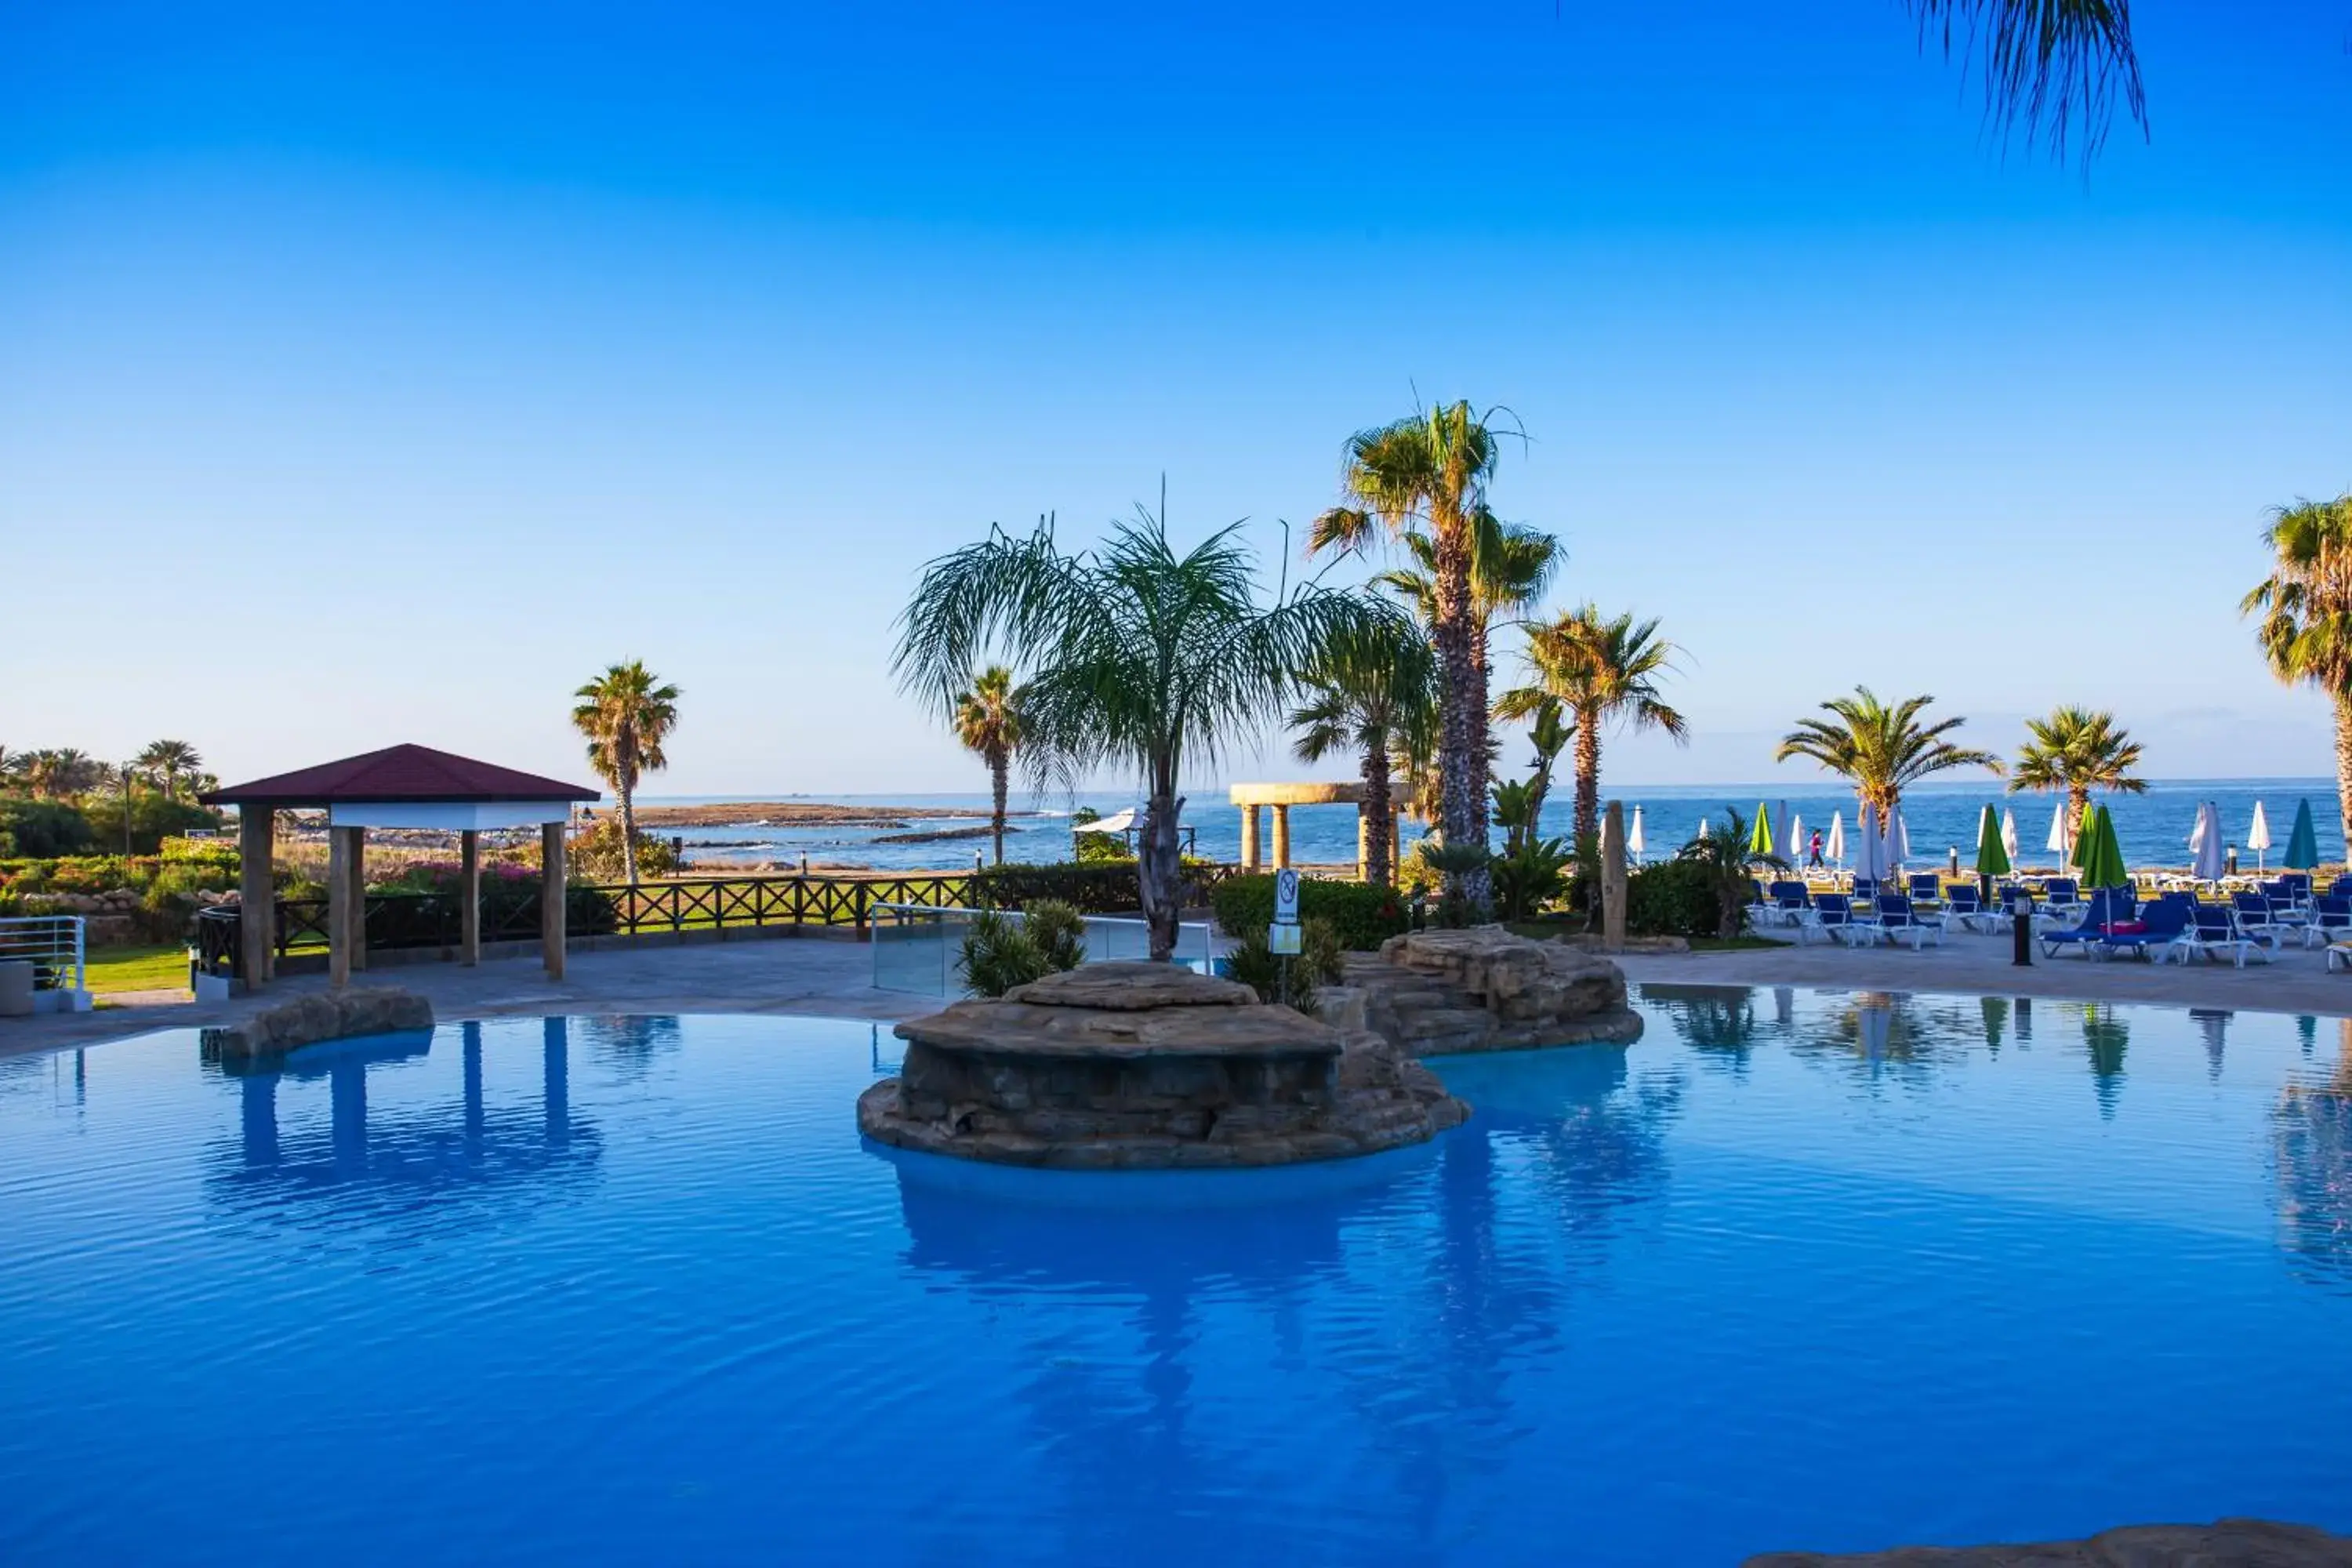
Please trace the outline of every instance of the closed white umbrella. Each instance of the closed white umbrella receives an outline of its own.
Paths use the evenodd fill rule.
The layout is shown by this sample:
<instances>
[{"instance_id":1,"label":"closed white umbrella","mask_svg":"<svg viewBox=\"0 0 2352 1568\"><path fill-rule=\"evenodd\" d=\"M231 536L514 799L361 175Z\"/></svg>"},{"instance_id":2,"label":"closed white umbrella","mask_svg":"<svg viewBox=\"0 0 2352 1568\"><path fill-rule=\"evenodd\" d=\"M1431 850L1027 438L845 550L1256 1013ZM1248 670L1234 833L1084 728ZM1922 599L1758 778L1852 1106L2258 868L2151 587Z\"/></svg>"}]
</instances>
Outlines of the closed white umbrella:
<instances>
[{"instance_id":1,"label":"closed white umbrella","mask_svg":"<svg viewBox=\"0 0 2352 1568\"><path fill-rule=\"evenodd\" d=\"M1835 811L1825 844L1827 858L1842 870L1846 858L1847 848L1842 811Z\"/></svg>"},{"instance_id":2,"label":"closed white umbrella","mask_svg":"<svg viewBox=\"0 0 2352 1568\"><path fill-rule=\"evenodd\" d=\"M1801 815L1792 813L1789 819L1789 833L1785 853L1792 868L1802 869L1806 859L1803 821Z\"/></svg>"},{"instance_id":3,"label":"closed white umbrella","mask_svg":"<svg viewBox=\"0 0 2352 1568\"><path fill-rule=\"evenodd\" d=\"M2258 874L2263 870L2263 853L2273 843L2263 804L2258 800L2254 806L2252 821L2246 840L2247 847L2256 850L2258 858Z\"/></svg>"},{"instance_id":4,"label":"closed white umbrella","mask_svg":"<svg viewBox=\"0 0 2352 1568\"><path fill-rule=\"evenodd\" d=\"M1866 803L1857 811L1860 832L1856 855L1855 876L1857 880L1881 881L1885 874L1884 849L1876 811Z\"/></svg>"},{"instance_id":5,"label":"closed white umbrella","mask_svg":"<svg viewBox=\"0 0 2352 1568\"><path fill-rule=\"evenodd\" d=\"M1634 807L1631 829L1627 841L1628 851L1634 859L1639 860L1645 850L1645 837L1643 828L1642 807L1638 805Z\"/></svg>"},{"instance_id":6,"label":"closed white umbrella","mask_svg":"<svg viewBox=\"0 0 2352 1568\"><path fill-rule=\"evenodd\" d=\"M2001 816L2000 836L2004 850L2011 862L2013 876L2021 869L2019 863L2019 838L2013 811L2005 807Z\"/></svg>"},{"instance_id":7,"label":"closed white umbrella","mask_svg":"<svg viewBox=\"0 0 2352 1568\"><path fill-rule=\"evenodd\" d=\"M2224 874L2225 858L2219 808L2212 801L2200 804L2191 837L2192 858L2192 875L2200 881L2218 881Z\"/></svg>"},{"instance_id":8,"label":"closed white umbrella","mask_svg":"<svg viewBox=\"0 0 2352 1568\"><path fill-rule=\"evenodd\" d=\"M1779 803L1775 815L1776 833L1775 854L1795 864L1797 857L1797 845L1792 836L1793 823L1788 802L1784 799Z\"/></svg>"},{"instance_id":9,"label":"closed white umbrella","mask_svg":"<svg viewBox=\"0 0 2352 1568\"><path fill-rule=\"evenodd\" d=\"M1699 820L1696 837L1703 839L1708 837L1709 831L1707 818L1703 816Z\"/></svg>"},{"instance_id":10,"label":"closed white umbrella","mask_svg":"<svg viewBox=\"0 0 2352 1568\"><path fill-rule=\"evenodd\" d=\"M2062 800L2054 806L2051 827L2044 847L2058 856L2058 866L2061 875L2064 874L2069 864L2073 842L2067 813L2066 803Z\"/></svg>"},{"instance_id":11,"label":"closed white umbrella","mask_svg":"<svg viewBox=\"0 0 2352 1568\"><path fill-rule=\"evenodd\" d=\"M1907 829L1898 806L1889 810L1885 852L1887 873L1890 877L1900 877L1904 864L1909 856Z\"/></svg>"}]
</instances>

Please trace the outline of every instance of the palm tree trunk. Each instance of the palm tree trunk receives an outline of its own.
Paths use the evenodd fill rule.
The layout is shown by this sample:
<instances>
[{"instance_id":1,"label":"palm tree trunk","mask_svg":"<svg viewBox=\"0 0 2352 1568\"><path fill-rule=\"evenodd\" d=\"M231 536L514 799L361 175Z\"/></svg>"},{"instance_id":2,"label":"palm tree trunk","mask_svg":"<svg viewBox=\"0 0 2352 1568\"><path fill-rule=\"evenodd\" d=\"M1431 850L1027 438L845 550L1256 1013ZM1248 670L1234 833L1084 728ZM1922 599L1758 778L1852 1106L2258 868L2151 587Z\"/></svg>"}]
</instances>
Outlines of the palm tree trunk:
<instances>
[{"instance_id":1,"label":"palm tree trunk","mask_svg":"<svg viewBox=\"0 0 2352 1568\"><path fill-rule=\"evenodd\" d=\"M1486 847L1486 812L1482 783L1486 718L1482 678L1475 661L1470 584L1470 550L1467 524L1457 517L1433 530L1434 595L1437 615L1433 636L1441 667L1440 820L1445 845ZM1492 900L1488 874L1482 868L1458 875L1459 891L1473 908L1475 918L1483 918Z\"/></svg>"},{"instance_id":2,"label":"palm tree trunk","mask_svg":"<svg viewBox=\"0 0 2352 1568\"><path fill-rule=\"evenodd\" d=\"M1598 786L1601 750L1597 715L1580 713L1575 741L1575 803L1573 826L1576 845L1581 845L1589 837L1597 839L1600 829L1600 810Z\"/></svg>"},{"instance_id":3,"label":"palm tree trunk","mask_svg":"<svg viewBox=\"0 0 2352 1568\"><path fill-rule=\"evenodd\" d=\"M2352 692L2337 697L2336 704L2336 749L2340 815L2347 833L2352 833Z\"/></svg>"},{"instance_id":4,"label":"palm tree trunk","mask_svg":"<svg viewBox=\"0 0 2352 1568\"><path fill-rule=\"evenodd\" d=\"M1489 752L1491 735L1491 689L1488 658L1489 626L1485 616L1478 614L1474 606L1469 616L1472 620L1471 660L1475 672L1477 723L1477 743L1475 749L1475 788L1483 825L1490 800L1492 772Z\"/></svg>"},{"instance_id":5,"label":"palm tree trunk","mask_svg":"<svg viewBox=\"0 0 2352 1568\"><path fill-rule=\"evenodd\" d=\"M1151 791L1147 802L1144 825L1138 858L1139 889L1142 913L1147 925L1150 960L1167 963L1172 956L1177 942L1181 900L1178 826L1183 799L1174 795L1173 768L1155 765Z\"/></svg>"},{"instance_id":6,"label":"palm tree trunk","mask_svg":"<svg viewBox=\"0 0 2352 1568\"><path fill-rule=\"evenodd\" d=\"M1003 842L1007 812L1008 784L1008 754L1001 748L992 748L988 757L992 776L992 824L994 863L1001 866L1004 862Z\"/></svg>"},{"instance_id":7,"label":"palm tree trunk","mask_svg":"<svg viewBox=\"0 0 2352 1568\"><path fill-rule=\"evenodd\" d=\"M639 884L639 873L635 840L636 836L634 813L633 786L635 781L625 774L614 782L619 799L626 883L633 889Z\"/></svg>"},{"instance_id":8,"label":"palm tree trunk","mask_svg":"<svg viewBox=\"0 0 2352 1568\"><path fill-rule=\"evenodd\" d=\"M1377 887L1391 884L1394 873L1390 861L1390 826L1391 820L1386 731L1376 728L1367 732L1361 772L1363 788L1360 803L1360 822L1365 837L1365 873L1367 884Z\"/></svg>"},{"instance_id":9,"label":"palm tree trunk","mask_svg":"<svg viewBox=\"0 0 2352 1568\"><path fill-rule=\"evenodd\" d=\"M2089 805L2089 793L2086 787L2070 786L2068 792L2069 839L2079 840Z\"/></svg>"}]
</instances>

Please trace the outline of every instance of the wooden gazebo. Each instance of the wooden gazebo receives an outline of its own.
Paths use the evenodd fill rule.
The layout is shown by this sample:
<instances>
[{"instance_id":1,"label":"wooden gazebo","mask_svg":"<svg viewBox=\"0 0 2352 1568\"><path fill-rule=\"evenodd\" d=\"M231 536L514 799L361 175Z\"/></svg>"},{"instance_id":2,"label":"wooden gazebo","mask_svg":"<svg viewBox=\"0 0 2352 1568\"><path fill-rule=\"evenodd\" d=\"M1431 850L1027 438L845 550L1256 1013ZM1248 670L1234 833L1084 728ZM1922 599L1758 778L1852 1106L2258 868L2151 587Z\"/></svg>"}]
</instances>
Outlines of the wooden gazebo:
<instances>
[{"instance_id":1,"label":"wooden gazebo","mask_svg":"<svg viewBox=\"0 0 2352 1568\"><path fill-rule=\"evenodd\" d=\"M331 984L346 985L352 967L365 967L364 877L365 837L368 827L435 829L459 834L463 883L461 962L478 963L480 952L480 869L478 835L483 830L541 826L542 847L541 941L547 973L561 979L565 957L565 835L574 803L601 799L597 791L414 744L400 745L207 793L197 797L205 805L236 805L240 820L240 943L243 973L248 988L259 989L274 969L273 812L282 809L325 809L330 816L329 933Z\"/></svg>"}]
</instances>

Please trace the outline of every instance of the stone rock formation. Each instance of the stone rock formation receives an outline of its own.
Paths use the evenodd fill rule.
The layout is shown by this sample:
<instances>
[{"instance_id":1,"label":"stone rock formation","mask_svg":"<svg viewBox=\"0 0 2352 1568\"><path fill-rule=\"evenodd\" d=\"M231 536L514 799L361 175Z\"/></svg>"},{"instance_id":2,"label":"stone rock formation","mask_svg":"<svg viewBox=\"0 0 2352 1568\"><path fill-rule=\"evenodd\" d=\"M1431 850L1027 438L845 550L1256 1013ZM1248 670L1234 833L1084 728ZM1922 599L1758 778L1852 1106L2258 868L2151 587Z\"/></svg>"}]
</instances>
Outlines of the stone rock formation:
<instances>
[{"instance_id":1,"label":"stone rock formation","mask_svg":"<svg viewBox=\"0 0 2352 1568\"><path fill-rule=\"evenodd\" d=\"M325 1040L432 1028L436 1020L428 999L401 988L378 986L314 993L262 1008L235 1025L203 1030L202 1049L226 1057L249 1057L278 1054Z\"/></svg>"},{"instance_id":2,"label":"stone rock formation","mask_svg":"<svg viewBox=\"0 0 2352 1568\"><path fill-rule=\"evenodd\" d=\"M1081 1169L1263 1166L1362 1154L1424 1141L1461 1121L1469 1109L1379 1035L1339 1030L1284 1006L1260 1003L1249 987L1164 963L1093 963L1014 989L1002 999L967 1000L896 1028L908 1046L899 1077L877 1082L859 1098L858 1122L865 1134L893 1146L1006 1163Z\"/></svg>"},{"instance_id":3,"label":"stone rock formation","mask_svg":"<svg viewBox=\"0 0 2352 1568\"><path fill-rule=\"evenodd\" d=\"M2159 1525L2120 1528L2078 1542L1955 1548L1908 1547L1880 1552L1843 1555L1780 1552L1749 1558L1744 1568L2352 1568L2352 1540L2304 1527L2251 1520L2223 1520L2209 1526Z\"/></svg>"},{"instance_id":4,"label":"stone rock formation","mask_svg":"<svg viewBox=\"0 0 2352 1568\"><path fill-rule=\"evenodd\" d=\"M1533 941L1492 925L1461 930L1414 931L1389 939L1376 954L1349 954L1342 985L1318 994L1324 1016L1339 1026L1372 1029L1409 1057L1596 1043L1626 1044L1642 1034L1642 1017L1627 1006L1623 972L1605 958L1556 942Z\"/></svg>"}]
</instances>

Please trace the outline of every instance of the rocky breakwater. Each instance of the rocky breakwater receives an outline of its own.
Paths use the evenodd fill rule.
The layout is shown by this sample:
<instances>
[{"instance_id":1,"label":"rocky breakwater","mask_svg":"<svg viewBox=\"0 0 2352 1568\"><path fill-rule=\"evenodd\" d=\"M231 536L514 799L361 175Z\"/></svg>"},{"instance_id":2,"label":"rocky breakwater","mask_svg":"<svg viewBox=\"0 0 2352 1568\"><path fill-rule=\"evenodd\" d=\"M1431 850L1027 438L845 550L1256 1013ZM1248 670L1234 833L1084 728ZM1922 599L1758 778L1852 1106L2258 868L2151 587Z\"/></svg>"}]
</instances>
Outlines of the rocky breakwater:
<instances>
[{"instance_id":1,"label":"rocky breakwater","mask_svg":"<svg viewBox=\"0 0 2352 1568\"><path fill-rule=\"evenodd\" d=\"M1522 938L1499 926L1409 932L1386 941L1378 952L1349 955L1343 984L1320 992L1322 1014L1337 1026L1374 1030L1409 1058L1595 1043L1624 1044L1640 1037L1643 1021L1627 1005L1624 973L1608 959L1559 943Z\"/></svg>"},{"instance_id":2,"label":"rocky breakwater","mask_svg":"<svg viewBox=\"0 0 2352 1568\"><path fill-rule=\"evenodd\" d=\"M1248 987L1161 963L1095 963L1016 988L1000 1000L967 1000L896 1028L908 1046L899 1076L876 1083L858 1099L857 1121L866 1136L901 1148L1003 1163L1071 1169L1257 1167L1359 1155L1423 1142L1460 1122L1469 1110L1428 1072L1374 1033L1337 1029L1284 1006L1262 1004Z\"/></svg>"}]
</instances>

